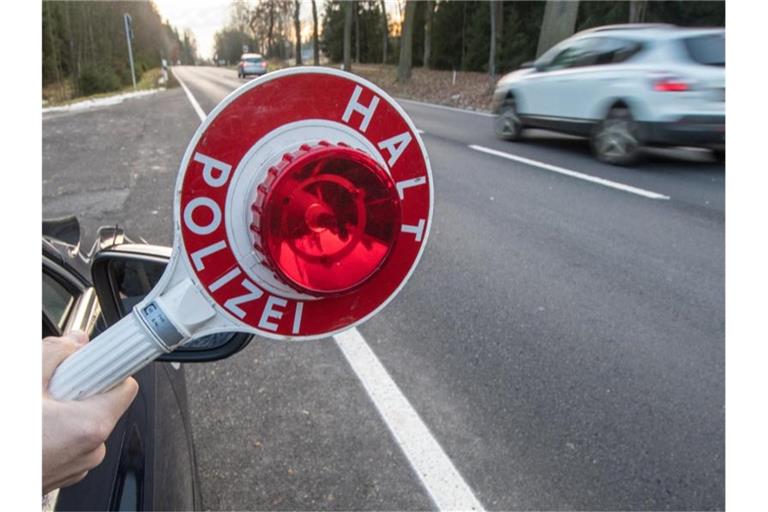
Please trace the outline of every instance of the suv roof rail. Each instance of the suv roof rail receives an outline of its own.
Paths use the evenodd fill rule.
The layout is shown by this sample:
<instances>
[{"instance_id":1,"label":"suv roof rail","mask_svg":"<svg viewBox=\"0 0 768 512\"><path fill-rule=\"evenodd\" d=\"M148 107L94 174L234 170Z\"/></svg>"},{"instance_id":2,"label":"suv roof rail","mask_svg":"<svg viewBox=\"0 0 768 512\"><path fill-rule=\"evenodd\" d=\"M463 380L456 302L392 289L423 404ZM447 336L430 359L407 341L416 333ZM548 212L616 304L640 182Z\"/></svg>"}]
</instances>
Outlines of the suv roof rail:
<instances>
[{"instance_id":1,"label":"suv roof rail","mask_svg":"<svg viewBox=\"0 0 768 512\"><path fill-rule=\"evenodd\" d=\"M628 30L649 29L672 28L676 26L672 24L662 23L628 23L626 24L622 24L606 25L585 30L582 32L596 32L616 30Z\"/></svg>"}]
</instances>

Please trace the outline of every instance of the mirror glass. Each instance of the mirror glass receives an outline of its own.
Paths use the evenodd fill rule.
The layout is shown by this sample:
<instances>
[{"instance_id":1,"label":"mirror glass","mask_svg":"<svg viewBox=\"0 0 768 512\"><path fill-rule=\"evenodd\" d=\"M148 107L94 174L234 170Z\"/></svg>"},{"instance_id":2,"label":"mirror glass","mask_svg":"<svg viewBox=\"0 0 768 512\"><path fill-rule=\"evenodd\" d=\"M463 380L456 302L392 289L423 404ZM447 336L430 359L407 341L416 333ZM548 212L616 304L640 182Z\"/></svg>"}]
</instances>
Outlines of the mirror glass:
<instances>
[{"instance_id":1,"label":"mirror glass","mask_svg":"<svg viewBox=\"0 0 768 512\"><path fill-rule=\"evenodd\" d=\"M146 296L159 280L165 269L166 261L153 261L130 259L112 259L108 266L109 277L112 289L119 300L120 312L121 316L125 315ZM223 346L239 334L234 332L215 334L191 341L180 347L175 351L210 350Z\"/></svg>"}]
</instances>

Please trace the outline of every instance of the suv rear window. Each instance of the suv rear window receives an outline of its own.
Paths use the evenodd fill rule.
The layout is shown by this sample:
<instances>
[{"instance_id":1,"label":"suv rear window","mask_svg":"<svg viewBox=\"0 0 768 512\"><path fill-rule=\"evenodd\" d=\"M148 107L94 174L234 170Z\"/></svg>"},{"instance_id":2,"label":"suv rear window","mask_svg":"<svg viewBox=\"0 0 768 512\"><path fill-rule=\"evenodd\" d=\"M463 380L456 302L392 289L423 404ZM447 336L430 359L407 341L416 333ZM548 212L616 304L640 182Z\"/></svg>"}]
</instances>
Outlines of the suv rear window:
<instances>
[{"instance_id":1,"label":"suv rear window","mask_svg":"<svg viewBox=\"0 0 768 512\"><path fill-rule=\"evenodd\" d=\"M248 63L257 64L258 64L264 61L263 60L262 58L247 58L243 60Z\"/></svg>"},{"instance_id":2,"label":"suv rear window","mask_svg":"<svg viewBox=\"0 0 768 512\"><path fill-rule=\"evenodd\" d=\"M714 34L683 39L684 45L690 58L695 62L705 65L714 66L725 66L725 39L724 35L718 34Z\"/></svg>"}]
</instances>

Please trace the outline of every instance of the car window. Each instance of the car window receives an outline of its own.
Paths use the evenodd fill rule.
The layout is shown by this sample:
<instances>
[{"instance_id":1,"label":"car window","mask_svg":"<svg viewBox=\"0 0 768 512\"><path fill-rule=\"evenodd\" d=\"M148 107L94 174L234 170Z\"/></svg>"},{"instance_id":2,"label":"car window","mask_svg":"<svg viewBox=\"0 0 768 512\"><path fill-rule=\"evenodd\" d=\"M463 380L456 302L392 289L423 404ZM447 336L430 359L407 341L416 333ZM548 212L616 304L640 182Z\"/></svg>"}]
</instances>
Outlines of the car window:
<instances>
[{"instance_id":1,"label":"car window","mask_svg":"<svg viewBox=\"0 0 768 512\"><path fill-rule=\"evenodd\" d=\"M245 62L254 64L258 64L264 61L263 60L262 58L247 58L246 57Z\"/></svg>"},{"instance_id":2,"label":"car window","mask_svg":"<svg viewBox=\"0 0 768 512\"><path fill-rule=\"evenodd\" d=\"M703 65L716 66L725 66L725 39L724 34L713 34L682 39L688 55L693 61Z\"/></svg>"},{"instance_id":3,"label":"car window","mask_svg":"<svg viewBox=\"0 0 768 512\"><path fill-rule=\"evenodd\" d=\"M570 68L586 66L595 64L597 56L595 43L595 39L582 39L575 42L558 53L546 67L547 70L553 70Z\"/></svg>"},{"instance_id":4,"label":"car window","mask_svg":"<svg viewBox=\"0 0 768 512\"><path fill-rule=\"evenodd\" d=\"M44 272L42 283L42 294L43 312L59 329L63 328L76 297L61 284L48 274Z\"/></svg>"},{"instance_id":5,"label":"car window","mask_svg":"<svg viewBox=\"0 0 768 512\"><path fill-rule=\"evenodd\" d=\"M600 65L620 63L627 60L639 52L642 48L640 44L634 41L630 41L616 38L600 38L599 42L596 46L596 64Z\"/></svg>"}]
</instances>

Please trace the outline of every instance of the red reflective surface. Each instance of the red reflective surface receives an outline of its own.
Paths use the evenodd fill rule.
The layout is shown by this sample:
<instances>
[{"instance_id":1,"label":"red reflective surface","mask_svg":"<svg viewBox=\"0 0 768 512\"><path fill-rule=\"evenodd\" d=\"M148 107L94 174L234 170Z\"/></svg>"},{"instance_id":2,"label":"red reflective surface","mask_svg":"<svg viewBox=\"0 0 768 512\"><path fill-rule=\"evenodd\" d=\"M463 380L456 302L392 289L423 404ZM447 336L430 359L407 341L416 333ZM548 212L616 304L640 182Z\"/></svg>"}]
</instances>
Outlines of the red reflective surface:
<instances>
[{"instance_id":1,"label":"red reflective surface","mask_svg":"<svg viewBox=\"0 0 768 512\"><path fill-rule=\"evenodd\" d=\"M344 146L322 143L315 147L303 146L298 152L285 156L282 162L270 171L270 176L260 188L254 208L255 247L264 255L278 277L297 290L317 295L331 295L344 293L365 282L384 262L394 246L400 227L400 202L393 180L376 161L361 151Z\"/></svg>"}]
</instances>

